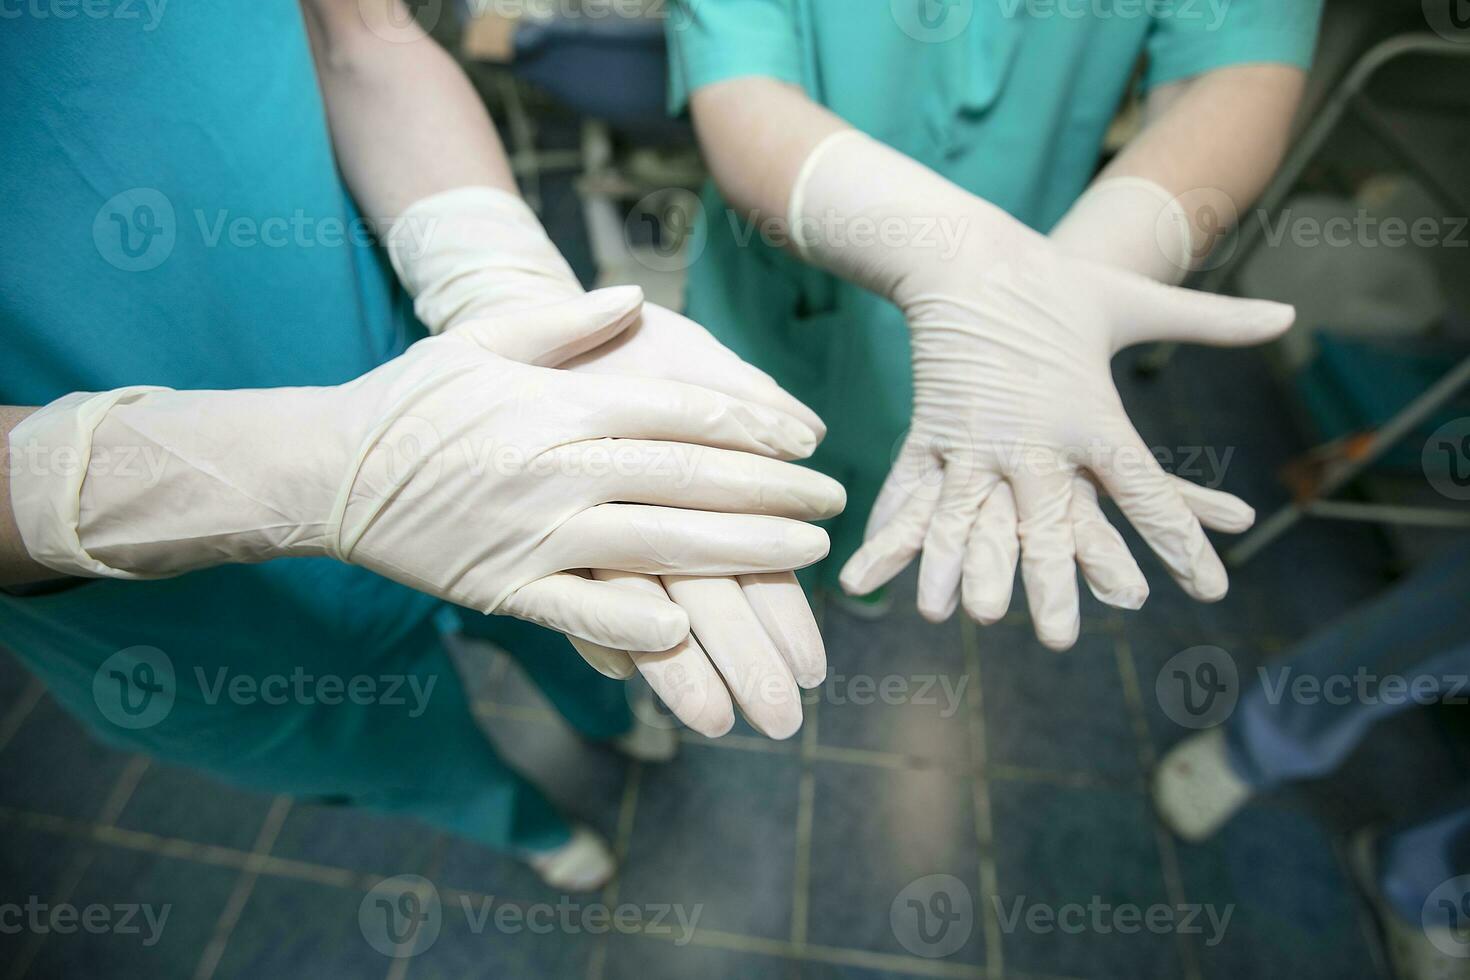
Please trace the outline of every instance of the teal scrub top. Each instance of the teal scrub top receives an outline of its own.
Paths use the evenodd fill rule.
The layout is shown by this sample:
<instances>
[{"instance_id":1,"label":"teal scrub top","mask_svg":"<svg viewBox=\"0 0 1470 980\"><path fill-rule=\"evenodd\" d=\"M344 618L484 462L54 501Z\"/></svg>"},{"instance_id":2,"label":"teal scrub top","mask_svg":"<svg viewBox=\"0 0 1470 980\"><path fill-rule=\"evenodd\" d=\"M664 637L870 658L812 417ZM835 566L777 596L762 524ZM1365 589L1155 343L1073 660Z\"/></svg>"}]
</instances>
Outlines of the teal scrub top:
<instances>
[{"instance_id":1,"label":"teal scrub top","mask_svg":"<svg viewBox=\"0 0 1470 980\"><path fill-rule=\"evenodd\" d=\"M0 404L40 405L69 392L143 384L195 389L334 384L350 380L393 356L422 334L382 252L370 240L335 165L310 49L297 2L176 3L152 17L150 4L54 5L5 20L0 32L0 136L5 163L0 172ZM293 660L300 645L339 650L366 662L421 628L438 602L346 564L313 559L218 569L161 582L96 581L54 596L0 600L0 641L47 674L54 688L70 675L84 703L94 660L131 644L153 644L176 654L183 648L217 647L219 654Z\"/></svg>"},{"instance_id":2,"label":"teal scrub top","mask_svg":"<svg viewBox=\"0 0 1470 980\"><path fill-rule=\"evenodd\" d=\"M1141 66L1145 89L1237 63L1270 62L1308 67L1315 44L1322 0L679 0L666 28L671 54L671 110L681 112L695 89L735 77L765 76L793 84L858 128L919 161L1041 231L1050 230L1083 191L1096 171L1106 132ZM881 298L813 269L754 237L711 184L705 187L688 270L687 311L745 359L759 365L825 417L830 433L812 464L846 483L848 511L833 523L828 579L861 541L863 522L906 428L912 395L907 330L899 311Z\"/></svg>"}]
</instances>

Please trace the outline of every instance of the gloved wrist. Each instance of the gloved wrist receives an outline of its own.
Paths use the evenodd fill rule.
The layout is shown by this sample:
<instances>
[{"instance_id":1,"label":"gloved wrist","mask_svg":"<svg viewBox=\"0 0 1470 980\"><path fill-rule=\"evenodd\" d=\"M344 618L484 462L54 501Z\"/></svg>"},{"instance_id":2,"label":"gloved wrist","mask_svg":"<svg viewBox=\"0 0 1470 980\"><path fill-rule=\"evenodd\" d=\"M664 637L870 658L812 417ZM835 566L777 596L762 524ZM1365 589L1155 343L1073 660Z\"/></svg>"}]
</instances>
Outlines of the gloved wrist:
<instances>
[{"instance_id":1,"label":"gloved wrist","mask_svg":"<svg viewBox=\"0 0 1470 980\"><path fill-rule=\"evenodd\" d=\"M23 543L36 561L66 575L131 579L163 578L222 563L254 563L277 557L331 554L330 526L336 495L357 435L332 427L322 409L331 389L308 388L184 393L164 388L134 387L99 393L76 393L55 401L25 419L11 434L12 454L21 461L11 477L12 502Z\"/></svg>"},{"instance_id":2,"label":"gloved wrist","mask_svg":"<svg viewBox=\"0 0 1470 980\"><path fill-rule=\"evenodd\" d=\"M1177 285L1187 277L1195 262L1193 237L1188 213L1178 198L1163 187L1144 178L1126 177L1099 180L1082 195L1048 236L1062 251L1071 256L1139 274L1169 285Z\"/></svg>"},{"instance_id":3,"label":"gloved wrist","mask_svg":"<svg viewBox=\"0 0 1470 980\"><path fill-rule=\"evenodd\" d=\"M415 298L415 314L435 335L468 320L544 306L580 295L585 291L529 206L517 195L487 186L468 186L436 194L414 203L396 220L385 239L391 263L407 291Z\"/></svg>"},{"instance_id":4,"label":"gloved wrist","mask_svg":"<svg viewBox=\"0 0 1470 980\"><path fill-rule=\"evenodd\" d=\"M908 313L934 295L961 292L1002 261L1023 261L1028 252L1047 247L1043 238L997 206L969 192L911 158L855 130L843 130L824 141L809 155L793 188L788 218L796 249L804 259L890 299Z\"/></svg>"}]
</instances>

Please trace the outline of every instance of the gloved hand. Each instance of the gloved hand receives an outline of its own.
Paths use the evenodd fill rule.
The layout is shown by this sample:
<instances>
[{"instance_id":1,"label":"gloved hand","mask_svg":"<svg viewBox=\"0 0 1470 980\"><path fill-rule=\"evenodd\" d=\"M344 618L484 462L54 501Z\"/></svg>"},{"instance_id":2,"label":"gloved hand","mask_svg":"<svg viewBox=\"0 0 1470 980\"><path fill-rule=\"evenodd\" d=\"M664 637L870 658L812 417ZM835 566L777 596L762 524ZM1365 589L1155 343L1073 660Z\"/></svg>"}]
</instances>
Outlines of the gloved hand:
<instances>
[{"instance_id":1,"label":"gloved hand","mask_svg":"<svg viewBox=\"0 0 1470 980\"><path fill-rule=\"evenodd\" d=\"M826 534L794 519L821 517L840 505L842 490L824 476L764 457L809 451L810 431L778 413L696 387L657 381L634 384L517 364L487 350L485 343L511 329L505 321L485 320L422 342L361 378L337 387L207 392L142 387L67 396L27 417L10 438L40 460L78 459L82 465L18 467L10 480L16 521L32 558L65 574L141 579L165 577L224 562L255 562L284 556L332 556L481 612L513 614L608 646L664 651L686 639L688 618L675 604L567 573L595 566L651 574L731 575L798 568L826 554ZM622 287L510 318L526 332L611 334L637 317L641 291ZM89 465L125 451L167 461L156 485L119 467Z\"/></svg>"},{"instance_id":2,"label":"gloved hand","mask_svg":"<svg viewBox=\"0 0 1470 980\"><path fill-rule=\"evenodd\" d=\"M1105 179L1091 186L1048 237L1067 255L1141 275L1171 285L1184 281L1196 257L1188 216L1176 198L1152 181L1133 177ZM1106 604L1125 609L1139 609L1149 594L1149 585L1124 541L1102 510L1095 480L1084 471L1074 476L1070 512L1077 565L1095 598ZM1001 618L1009 608L1019 549L1018 515L1009 485L1001 484L982 506L966 550L963 577L964 607L980 622L988 624ZM1255 510L1239 498L1170 476L1182 500L1206 529L1240 534L1254 524Z\"/></svg>"},{"instance_id":3,"label":"gloved hand","mask_svg":"<svg viewBox=\"0 0 1470 980\"><path fill-rule=\"evenodd\" d=\"M921 552L919 608L933 620L948 617L962 598L977 620L995 619L1010 597L1007 558L993 529L1013 520L1020 538L1022 575L1038 637L1049 646L1063 650L1075 642L1079 621L1076 576L1079 515L1095 512L1095 500L1076 476L1086 472L1108 492L1186 591L1199 600L1218 601L1229 588L1225 571L1186 498L1230 521L1233 499L1197 488L1186 490L1163 470L1131 425L1112 381L1108 362L1123 347L1146 341L1172 340L1247 345L1272 339L1290 326L1294 311L1280 304L1232 299L1173 288L1070 257L1015 219L904 156L852 130L827 139L808 159L792 196L790 218L801 252L813 262L892 299L904 312L912 331L915 391L912 428L870 517L867 542L842 570L843 587L859 595L886 583ZM1104 594L1125 605L1142 601L1125 578L1111 583L1100 568ZM936 226L960 233L953 255L936 247ZM1083 536L1097 530L1090 520L1081 520Z\"/></svg>"},{"instance_id":4,"label":"gloved hand","mask_svg":"<svg viewBox=\"0 0 1470 980\"><path fill-rule=\"evenodd\" d=\"M624 679L639 671L672 712L694 730L711 737L726 733L733 723L731 692L756 730L781 739L797 731L803 718L798 687L816 687L826 676L826 656L820 633L802 590L791 571L680 583L608 569L593 569L592 577L656 598L670 597L687 611L696 634L671 651L632 658L625 651L572 638L573 645L600 673ZM418 317L435 333L484 315L536 306L552 299L580 295L582 288L528 206L519 197L490 188L468 186L416 202L394 225L387 237L392 263L414 298ZM820 418L761 371L741 360L692 320L653 304L645 304L640 320L614 336L537 335L521 329L492 339L494 349L513 359L586 373L675 381L699 385L785 414L816 434L812 449L826 432Z\"/></svg>"}]
</instances>

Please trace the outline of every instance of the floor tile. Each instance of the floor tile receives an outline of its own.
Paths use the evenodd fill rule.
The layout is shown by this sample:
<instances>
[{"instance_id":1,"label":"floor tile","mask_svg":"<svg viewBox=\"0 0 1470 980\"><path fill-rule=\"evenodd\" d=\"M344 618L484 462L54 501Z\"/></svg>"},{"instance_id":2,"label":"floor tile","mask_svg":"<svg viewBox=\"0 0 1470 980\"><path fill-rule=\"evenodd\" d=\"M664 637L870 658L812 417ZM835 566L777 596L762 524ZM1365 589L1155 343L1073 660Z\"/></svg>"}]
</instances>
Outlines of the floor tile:
<instances>
[{"instance_id":1,"label":"floor tile","mask_svg":"<svg viewBox=\"0 0 1470 980\"><path fill-rule=\"evenodd\" d=\"M0 804L89 821L98 816L129 756L101 745L48 696L38 702L9 744L0 753Z\"/></svg>"},{"instance_id":2,"label":"floor tile","mask_svg":"<svg viewBox=\"0 0 1470 980\"><path fill-rule=\"evenodd\" d=\"M948 875L960 880L969 896L970 915L954 927L970 931L968 938L954 937L944 955L946 962L983 963L983 930L977 917L979 859L972 782L935 771L902 771L835 763L819 763L815 765L813 824L808 895L808 940L816 944L900 955L925 955L938 949L911 949L913 934L904 921L895 926L894 916L911 915L901 895L916 881L934 875Z\"/></svg>"},{"instance_id":3,"label":"floor tile","mask_svg":"<svg viewBox=\"0 0 1470 980\"><path fill-rule=\"evenodd\" d=\"M938 625L927 623L911 608L896 607L886 618L869 623L836 609L828 610L825 636L829 660L829 676L821 688L818 739L820 745L897 754L961 769L969 764L970 721L964 698L969 682L962 646L961 625L957 619Z\"/></svg>"},{"instance_id":4,"label":"floor tile","mask_svg":"<svg viewBox=\"0 0 1470 980\"><path fill-rule=\"evenodd\" d=\"M1247 976L1261 980L1275 980L1377 976L1361 929L1357 891L1338 862L1322 828L1303 815L1286 810L1255 807L1242 812L1210 843L1179 846L1179 859L1185 892L1192 901L1234 911L1219 942L1207 946L1206 936L1192 936L1205 977L1212 980Z\"/></svg>"},{"instance_id":5,"label":"floor tile","mask_svg":"<svg viewBox=\"0 0 1470 980\"><path fill-rule=\"evenodd\" d=\"M589 904L507 905L496 898L443 894L442 901L442 926L435 942L413 956L409 974L411 980L456 980L478 977L531 978L579 978L586 975L588 962L600 934L593 931L605 929L602 909L594 900Z\"/></svg>"},{"instance_id":6,"label":"floor tile","mask_svg":"<svg viewBox=\"0 0 1470 980\"><path fill-rule=\"evenodd\" d=\"M1073 649L1059 653L1046 648L1020 626L999 625L979 632L978 643L988 764L1088 774L1131 783L1139 778L1138 757L1111 634L1084 634Z\"/></svg>"},{"instance_id":7,"label":"floor tile","mask_svg":"<svg viewBox=\"0 0 1470 980\"><path fill-rule=\"evenodd\" d=\"M274 798L267 795L241 790L191 770L154 762L145 771L116 822L119 827L202 843L220 845L246 851L251 849Z\"/></svg>"},{"instance_id":8,"label":"floor tile","mask_svg":"<svg viewBox=\"0 0 1470 980\"><path fill-rule=\"evenodd\" d=\"M672 941L634 936L615 935L609 938L603 977L607 980L684 980L695 977L705 980L792 980L800 976L797 964L779 957L689 945L679 946Z\"/></svg>"},{"instance_id":9,"label":"floor tile","mask_svg":"<svg viewBox=\"0 0 1470 980\"><path fill-rule=\"evenodd\" d=\"M62 882L85 843L77 838L45 833L20 826L4 825L0 832L0 904L24 907L34 899L38 904L56 902ZM41 939L36 930L26 927L17 932L10 929L0 930L0 963L13 963Z\"/></svg>"},{"instance_id":10,"label":"floor tile","mask_svg":"<svg viewBox=\"0 0 1470 980\"><path fill-rule=\"evenodd\" d=\"M1000 924L1007 971L1094 978L1169 978L1183 976L1176 934L1143 928L1144 916L1157 906L1169 906L1148 803L1141 794L1105 789L1078 789L992 780L989 785L996 847L998 890L989 910ZM1184 925L1182 914L1172 910L1152 912L1157 927L1167 922Z\"/></svg>"},{"instance_id":11,"label":"floor tile","mask_svg":"<svg viewBox=\"0 0 1470 980\"><path fill-rule=\"evenodd\" d=\"M797 970L798 980L912 980L924 974L864 968L820 962L808 962L799 963ZM976 973L977 977L984 977L983 973Z\"/></svg>"},{"instance_id":12,"label":"floor tile","mask_svg":"<svg viewBox=\"0 0 1470 980\"><path fill-rule=\"evenodd\" d=\"M300 880L263 876L256 880L253 890L229 938L214 976L215 980L285 977L349 977L374 978L386 975L390 960L370 945L359 922L359 912L367 893L352 889L336 888Z\"/></svg>"},{"instance_id":13,"label":"floor tile","mask_svg":"<svg viewBox=\"0 0 1470 980\"><path fill-rule=\"evenodd\" d=\"M140 851L100 847L68 903L82 916L94 916L98 931L79 929L69 935L51 934L43 944L27 976L36 977L191 977L231 892L237 873L233 869L204 865Z\"/></svg>"},{"instance_id":14,"label":"floor tile","mask_svg":"<svg viewBox=\"0 0 1470 980\"><path fill-rule=\"evenodd\" d=\"M297 801L292 807L281 827L271 851L272 856L383 876L425 872L432 857L436 835L431 828L404 817L384 815L353 807L320 806Z\"/></svg>"},{"instance_id":15,"label":"floor tile","mask_svg":"<svg viewBox=\"0 0 1470 980\"><path fill-rule=\"evenodd\" d=\"M799 773L793 757L688 745L672 764L643 769L633 836L622 875L619 900L637 903L677 903L691 911L700 906L700 927L782 940L790 935Z\"/></svg>"}]
</instances>

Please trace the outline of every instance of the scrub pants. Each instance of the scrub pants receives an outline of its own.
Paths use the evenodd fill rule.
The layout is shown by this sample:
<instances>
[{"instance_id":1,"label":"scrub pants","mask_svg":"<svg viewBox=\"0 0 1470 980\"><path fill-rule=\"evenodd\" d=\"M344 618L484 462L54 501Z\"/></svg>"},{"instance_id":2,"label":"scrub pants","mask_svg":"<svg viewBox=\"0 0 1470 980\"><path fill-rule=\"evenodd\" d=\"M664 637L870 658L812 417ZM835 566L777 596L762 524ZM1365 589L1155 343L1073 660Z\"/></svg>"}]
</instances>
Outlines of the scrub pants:
<instances>
[{"instance_id":1,"label":"scrub pants","mask_svg":"<svg viewBox=\"0 0 1470 980\"><path fill-rule=\"evenodd\" d=\"M0 635L70 712L110 745L208 771L226 781L267 792L406 815L495 849L514 853L549 849L567 841L571 830L542 792L504 762L478 726L443 637L447 606L358 569L324 559L294 559L257 566L221 567L162 582L97 581L56 595L0 600ZM573 727L589 739L608 739L628 730L632 719L621 685L590 670L561 635L505 618L465 613L458 618L465 634L499 643L512 653Z\"/></svg>"},{"instance_id":2,"label":"scrub pants","mask_svg":"<svg viewBox=\"0 0 1470 980\"><path fill-rule=\"evenodd\" d=\"M1224 727L1231 767L1253 788L1265 790L1297 780L1321 777L1333 772L1379 720L1418 705L1443 700L1461 703L1470 696L1470 605L1470 550L1458 549L1425 566L1384 595L1307 639L1273 671L1247 689ZM1391 907L1406 920L1418 923L1426 899L1439 884L1470 871L1470 793L1458 793L1430 814L1391 830L1378 840L1378 882Z\"/></svg>"}]
</instances>

